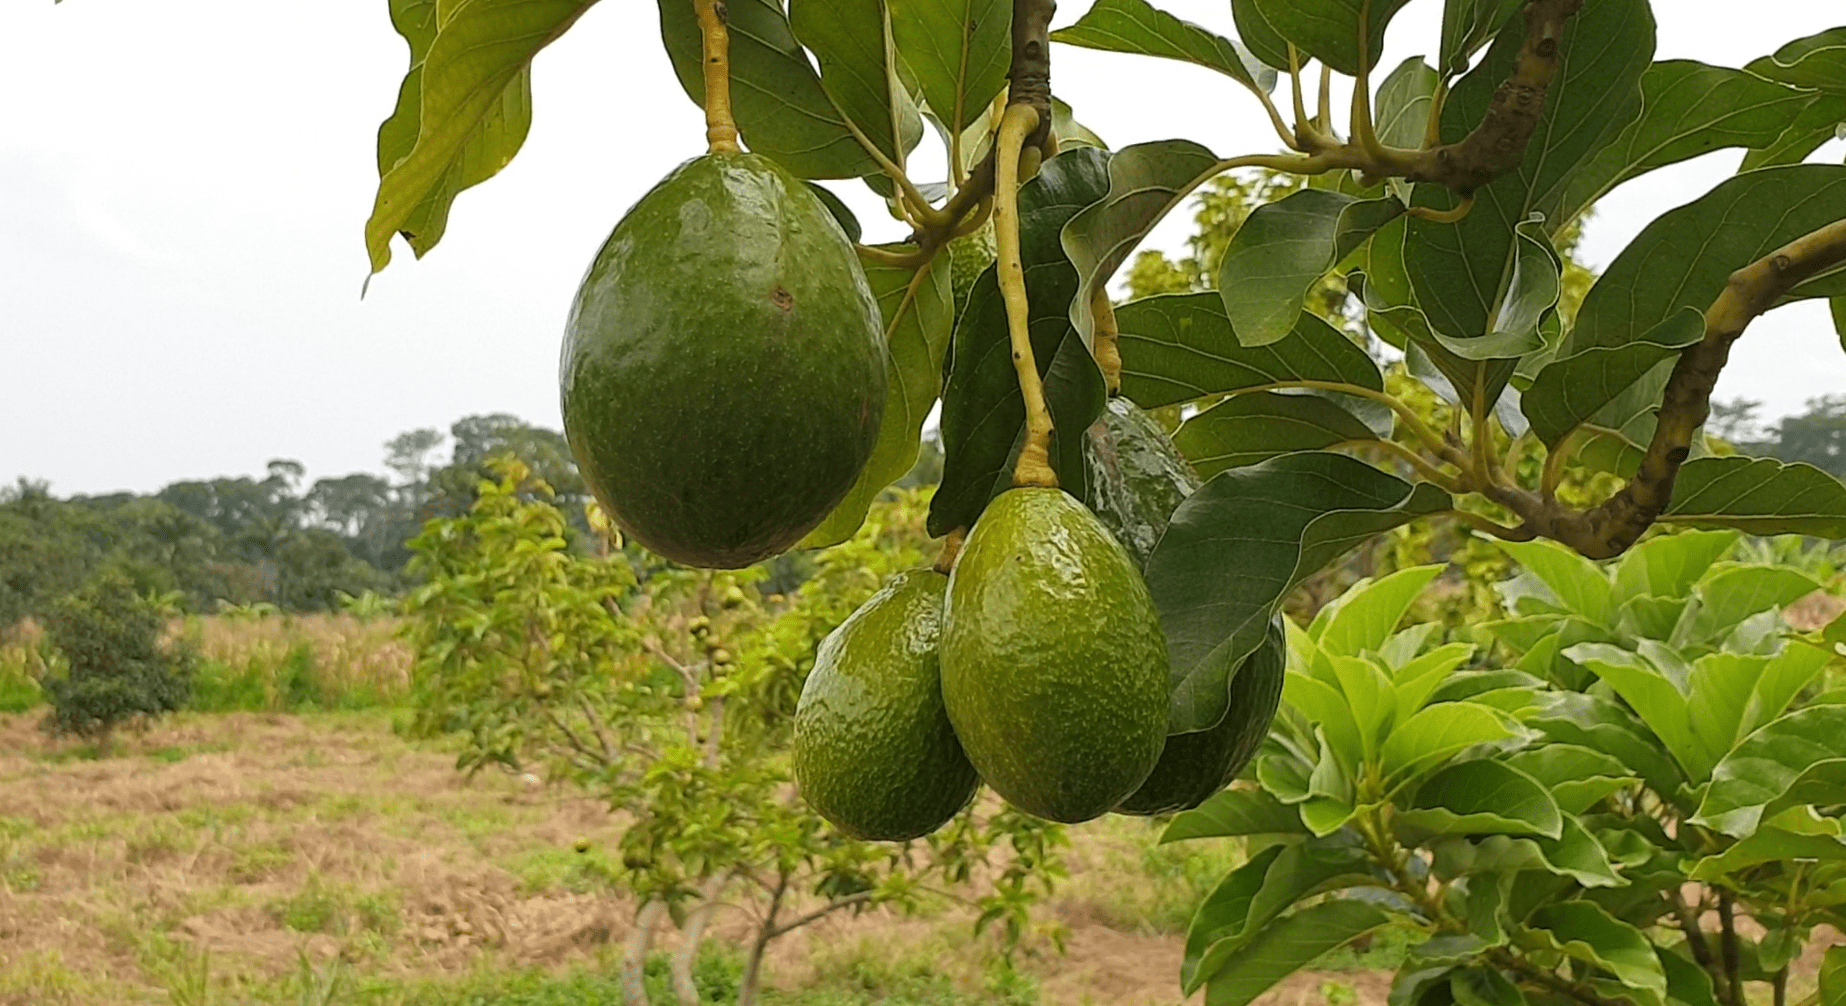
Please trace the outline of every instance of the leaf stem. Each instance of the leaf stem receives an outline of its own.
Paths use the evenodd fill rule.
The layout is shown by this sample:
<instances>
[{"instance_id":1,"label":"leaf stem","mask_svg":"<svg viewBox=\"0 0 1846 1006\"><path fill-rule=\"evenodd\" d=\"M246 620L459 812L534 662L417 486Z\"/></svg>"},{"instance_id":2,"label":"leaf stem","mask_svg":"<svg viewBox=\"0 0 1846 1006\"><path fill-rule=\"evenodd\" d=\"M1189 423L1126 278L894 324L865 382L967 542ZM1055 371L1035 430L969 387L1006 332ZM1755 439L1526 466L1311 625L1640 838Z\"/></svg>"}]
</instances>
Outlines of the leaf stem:
<instances>
[{"instance_id":1,"label":"leaf stem","mask_svg":"<svg viewBox=\"0 0 1846 1006\"><path fill-rule=\"evenodd\" d=\"M1026 437L1013 473L1014 486L1058 486L1058 480L1048 460L1053 427L1030 341L1029 322L1030 305L1024 280L1017 201L1021 151L1040 124L1038 111L1031 104L1021 103L1007 106L996 142L995 185L993 219L995 225L997 275L1006 310L1012 358L1025 407Z\"/></svg>"},{"instance_id":2,"label":"leaf stem","mask_svg":"<svg viewBox=\"0 0 1846 1006\"><path fill-rule=\"evenodd\" d=\"M730 100L730 73L728 53L728 29L720 0L693 0L702 38L705 109L707 125L708 154L736 154L741 152Z\"/></svg>"},{"instance_id":3,"label":"leaf stem","mask_svg":"<svg viewBox=\"0 0 1846 1006\"><path fill-rule=\"evenodd\" d=\"M1119 330L1112 303L1105 286L1099 283L1091 293L1091 310L1094 323L1092 354L1103 377L1108 394L1113 397L1120 393L1122 363L1119 348Z\"/></svg>"},{"instance_id":4,"label":"leaf stem","mask_svg":"<svg viewBox=\"0 0 1846 1006\"><path fill-rule=\"evenodd\" d=\"M941 550L932 567L936 571L945 575L950 572L966 539L968 527L964 525L951 530L944 538Z\"/></svg>"},{"instance_id":5,"label":"leaf stem","mask_svg":"<svg viewBox=\"0 0 1846 1006\"><path fill-rule=\"evenodd\" d=\"M1720 886L1718 890L1718 909L1721 932L1721 948L1725 977L1729 987L1731 1002L1742 1006L1746 1001L1743 992L1741 974L1741 952L1734 917L1734 904L1730 892Z\"/></svg>"}]
</instances>

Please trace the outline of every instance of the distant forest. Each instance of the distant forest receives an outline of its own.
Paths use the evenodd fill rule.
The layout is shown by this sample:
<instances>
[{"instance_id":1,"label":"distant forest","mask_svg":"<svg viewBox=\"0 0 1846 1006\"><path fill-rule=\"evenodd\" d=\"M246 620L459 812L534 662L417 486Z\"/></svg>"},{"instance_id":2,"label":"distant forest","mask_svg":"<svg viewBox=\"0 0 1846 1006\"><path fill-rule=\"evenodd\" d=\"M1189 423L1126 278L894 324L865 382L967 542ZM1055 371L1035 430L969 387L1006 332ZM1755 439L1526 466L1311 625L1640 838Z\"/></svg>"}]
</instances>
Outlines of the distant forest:
<instances>
[{"instance_id":1,"label":"distant forest","mask_svg":"<svg viewBox=\"0 0 1846 1006\"><path fill-rule=\"evenodd\" d=\"M207 614L223 606L265 603L293 612L336 610L345 596L397 593L411 582L406 543L430 518L460 514L471 507L490 458L511 454L552 487L559 508L581 527L588 494L561 433L503 414L467 416L451 425L446 435L432 428L407 431L386 442L383 463L391 477L359 472L307 481L304 466L290 459L271 460L264 475L176 481L147 496L130 493L55 498L45 483L25 478L0 490L0 631L71 592L104 568L121 571L143 595L154 595L182 611ZM940 453L926 441L926 458L906 482L935 482L940 473Z\"/></svg>"},{"instance_id":2,"label":"distant forest","mask_svg":"<svg viewBox=\"0 0 1846 1006\"><path fill-rule=\"evenodd\" d=\"M385 443L384 466L391 478L361 472L306 482L303 465L283 458L269 463L265 476L177 481L148 496L125 493L57 499L45 483L24 478L0 491L0 630L39 610L107 567L124 572L142 594L157 595L182 611L211 613L225 604L269 603L287 611L337 610L343 595L396 594L411 581L405 544L429 518L459 514L471 506L490 457L514 455L551 486L565 514L579 523L588 495L562 434L502 413L461 418L444 434L434 429L409 430ZM1806 411L1765 424L1755 417L1761 404L1742 400L1714 404L1709 431L1749 452L1814 464L1846 479L1846 394L1809 400ZM935 483L942 469L939 446L926 437L924 457L904 484Z\"/></svg>"}]
</instances>

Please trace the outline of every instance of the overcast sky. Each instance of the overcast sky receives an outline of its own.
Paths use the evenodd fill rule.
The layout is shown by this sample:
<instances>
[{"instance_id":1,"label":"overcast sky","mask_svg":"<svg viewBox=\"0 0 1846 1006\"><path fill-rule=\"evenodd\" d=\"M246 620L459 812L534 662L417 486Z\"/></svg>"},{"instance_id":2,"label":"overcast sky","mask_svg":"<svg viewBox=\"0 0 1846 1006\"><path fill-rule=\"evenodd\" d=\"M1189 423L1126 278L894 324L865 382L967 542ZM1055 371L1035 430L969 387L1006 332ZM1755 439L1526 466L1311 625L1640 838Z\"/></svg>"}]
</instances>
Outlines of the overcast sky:
<instances>
[{"instance_id":1,"label":"overcast sky","mask_svg":"<svg viewBox=\"0 0 1846 1006\"><path fill-rule=\"evenodd\" d=\"M57 494L152 490L175 479L258 473L271 457L300 459L313 477L380 468L383 441L408 428L443 427L466 413L510 412L536 423L558 426L556 365L562 322L581 273L623 210L676 163L702 151L702 117L675 84L659 44L654 3L615 0L597 5L534 65L534 126L522 152L504 173L458 198L445 240L422 262L403 250L360 300L367 267L361 232L375 188L374 129L391 108L408 56L380 0L282 4L229 0L6 0L0 13L0 219L0 479L47 478ZM1275 147L1256 103L1224 78L1198 68L1057 46L1055 88L1111 145L1190 135L1226 155ZM1754 326L1733 355L1718 396L1763 399L1771 416L1799 409L1806 398L1846 389L1846 362L1821 307L1787 307ZM1752 0L1747 18L1718 0L1665 0L1658 55L1736 65L1845 19L1835 2ZM1729 152L1652 175L1606 200L1586 239L1587 258L1604 265L1649 218L1695 197L1734 169L1738 154ZM1390 29L1388 61L1433 49L1440 2L1414 0ZM1225 0L1162 0L1166 9L1229 34ZM1187 232L1184 212L1165 223L1153 243L1172 248ZM1057 24L1072 22L1089 3L1064 0ZM877 203L856 201L862 220L876 225Z\"/></svg>"}]
</instances>

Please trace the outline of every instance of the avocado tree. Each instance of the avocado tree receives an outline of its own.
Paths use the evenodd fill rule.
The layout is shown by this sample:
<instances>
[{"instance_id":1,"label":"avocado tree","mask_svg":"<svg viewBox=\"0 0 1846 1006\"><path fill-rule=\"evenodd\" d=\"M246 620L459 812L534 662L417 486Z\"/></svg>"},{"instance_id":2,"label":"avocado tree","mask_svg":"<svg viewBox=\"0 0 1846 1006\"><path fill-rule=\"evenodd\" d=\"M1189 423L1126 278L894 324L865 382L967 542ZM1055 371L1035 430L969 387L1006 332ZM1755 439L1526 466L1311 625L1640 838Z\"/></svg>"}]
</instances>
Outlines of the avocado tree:
<instances>
[{"instance_id":1,"label":"avocado tree","mask_svg":"<svg viewBox=\"0 0 1846 1006\"><path fill-rule=\"evenodd\" d=\"M944 474L928 515L948 575L940 672L950 718L980 776L1013 801L1074 818L1101 812L1162 747L1147 740L1141 698L1108 697L1097 684L1166 664L1169 738L1268 719L1239 692L1239 668L1257 665L1289 591L1361 542L1412 522L1445 515L1508 544L1550 540L1590 561L1621 556L1658 524L1846 538L1846 484L1815 467L1711 452L1701 429L1729 350L1757 316L1793 299L1846 297L1846 166L1802 162L1846 121L1846 27L1796 40L1740 69L1654 58L1656 9L1646 0L1446 0L1433 58L1380 66L1383 32L1406 0L1233 0L1226 24L1194 26L1142 0L1098 0L1055 33L1051 0L659 0L661 36L683 90L705 110L707 149L640 201L597 256L571 315L561 384L571 445L615 521L710 565L742 565L789 545L824 546L848 539L879 492L912 465L925 417L939 402ZM595 0L393 0L393 21L411 46L411 67L379 137L380 184L365 236L374 271L386 267L397 235L420 255L441 239L452 200L514 156L531 117L530 66ZM1224 155L1185 137L1106 150L1053 95L1052 42L1205 65L1251 95L1275 127L1273 149ZM1242 167L1301 177L1250 212L1225 246L1212 289L1112 301L1107 285L1159 219L1210 180ZM1745 148L1742 171L1644 228L1571 311L1561 310L1560 240L1603 194L1652 170L1719 148ZM1097 750L1139 760L1082 800L1033 794L1046 752L1070 741L1060 772ZM823 181L866 183L913 229L904 242L871 246ZM1305 305L1341 276L1346 311L1405 358L1405 378L1388 382L1377 360ZM1014 722L973 732L950 687L988 658L1008 680L986 694L1046 699L986 704ZM1109 422L1133 409L1178 408L1185 421L1171 439ZM963 243L991 226L995 257L958 296ZM1205 480L1195 489L1170 466L1107 463L1178 447ZM866 335L883 344L884 379L841 387L840 375L865 372ZM911 162L926 123L941 135L945 163L926 170ZM770 422L740 420L736 402L757 395L778 406ZM1613 971L1613 961L1548 958L1534 966ZM1106 674L1058 676L1090 653L1107 657ZM1070 500L1115 517L1101 539ZM1008 493L1053 489L1064 495L1033 510ZM1058 741L1006 743L1061 719ZM1334 110L1334 76L1350 79L1350 106ZM1363 930L1342 924L1319 932L1334 946ZM1165 651L1144 642L1146 616L1157 620ZM1133 576L1109 551L1129 545ZM1440 423L1418 399L1444 402Z\"/></svg>"}]
</instances>

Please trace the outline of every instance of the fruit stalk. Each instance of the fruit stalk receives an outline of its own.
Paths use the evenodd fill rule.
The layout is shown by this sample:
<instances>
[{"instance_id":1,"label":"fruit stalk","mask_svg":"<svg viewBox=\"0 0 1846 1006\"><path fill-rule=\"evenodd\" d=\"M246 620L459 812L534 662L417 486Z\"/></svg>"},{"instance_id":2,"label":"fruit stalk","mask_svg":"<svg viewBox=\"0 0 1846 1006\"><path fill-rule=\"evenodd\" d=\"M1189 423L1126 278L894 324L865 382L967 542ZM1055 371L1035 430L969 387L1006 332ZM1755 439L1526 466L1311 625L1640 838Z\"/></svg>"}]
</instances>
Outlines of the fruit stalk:
<instances>
[{"instance_id":1,"label":"fruit stalk","mask_svg":"<svg viewBox=\"0 0 1846 1006\"><path fill-rule=\"evenodd\" d=\"M693 0L702 36L705 108L707 127L708 154L735 154L741 152L736 124L731 110L727 20L724 3L720 0Z\"/></svg>"},{"instance_id":2,"label":"fruit stalk","mask_svg":"<svg viewBox=\"0 0 1846 1006\"><path fill-rule=\"evenodd\" d=\"M1039 128L1041 115L1031 104L1010 104L1003 115L996 141L994 221L996 237L997 276L1006 309L1012 357L1025 406L1026 436L1012 476L1014 486L1058 487L1058 479L1048 460L1053 425L1031 345L1028 321L1030 311L1022 264L1017 200L1022 149Z\"/></svg>"},{"instance_id":3,"label":"fruit stalk","mask_svg":"<svg viewBox=\"0 0 1846 1006\"><path fill-rule=\"evenodd\" d=\"M1119 330L1110 298L1105 287L1099 283L1091 293L1091 311L1094 324L1092 355L1104 379L1108 394L1112 397L1120 394L1121 378L1121 358L1119 350Z\"/></svg>"}]
</instances>

